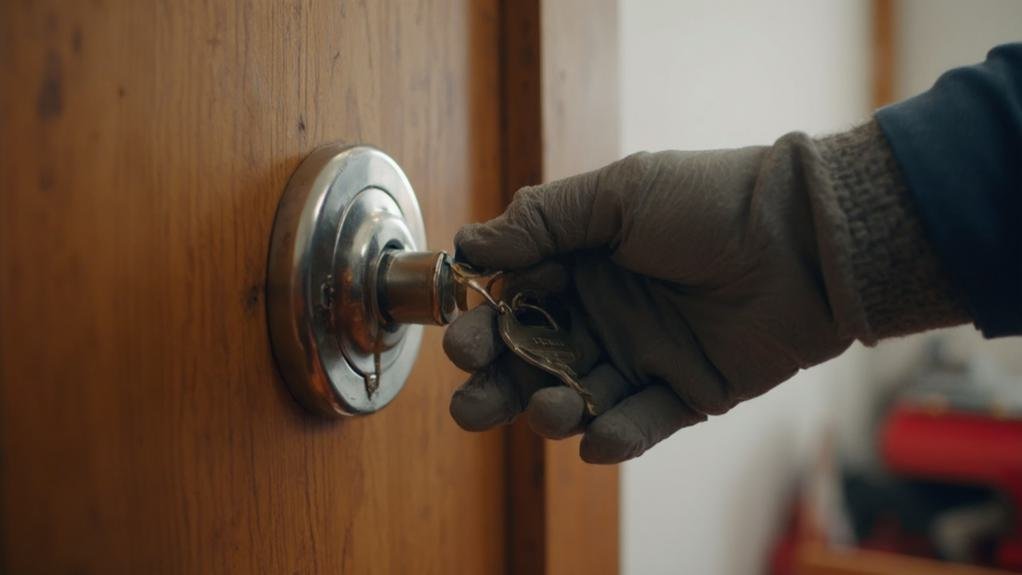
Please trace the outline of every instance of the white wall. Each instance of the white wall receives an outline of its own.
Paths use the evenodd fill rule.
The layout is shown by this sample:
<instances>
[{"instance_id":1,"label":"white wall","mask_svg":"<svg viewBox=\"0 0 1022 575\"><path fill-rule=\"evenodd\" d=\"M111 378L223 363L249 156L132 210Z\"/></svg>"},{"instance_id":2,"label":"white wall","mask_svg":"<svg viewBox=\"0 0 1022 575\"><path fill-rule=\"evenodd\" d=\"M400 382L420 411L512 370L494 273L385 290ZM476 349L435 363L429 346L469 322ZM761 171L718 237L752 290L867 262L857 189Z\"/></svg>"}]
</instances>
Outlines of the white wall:
<instances>
[{"instance_id":1,"label":"white wall","mask_svg":"<svg viewBox=\"0 0 1022 575\"><path fill-rule=\"evenodd\" d=\"M869 116L869 3L861 0L763 2L756 0L621 0L620 11L622 154L644 149L694 149L768 143L791 129L817 133L841 130ZM703 575L760 573L799 466L815 454L827 420L836 407L852 405L860 399L855 386L860 365L855 352L804 373L761 398L739 406L729 414L681 432L622 469L622 572L628 574L686 573Z\"/></svg>"},{"instance_id":2,"label":"white wall","mask_svg":"<svg viewBox=\"0 0 1022 575\"><path fill-rule=\"evenodd\" d=\"M842 129L869 115L869 76L870 2L866 0L790 0L782 3L745 0L620 0L622 154L644 149L727 147L767 142L793 129L817 133ZM909 338L883 344L876 350L856 349L835 361L803 373L760 399L741 405L727 415L682 432L622 469L622 569L625 574L689 573L703 575L760 573L795 476L806 459L813 457L828 425L853 428L870 401L871 383L889 379L909 365L921 338ZM897 4L896 91L901 98L926 90L944 69L981 60L988 48L1000 42L1022 39L1022 0L902 0ZM953 344L960 350L982 349L1022 366L1022 339L982 344L970 327L953 331ZM862 435L846 434L846 451L867 449Z\"/></svg>"},{"instance_id":3,"label":"white wall","mask_svg":"<svg viewBox=\"0 0 1022 575\"><path fill-rule=\"evenodd\" d=\"M982 61L990 48L1000 43L1022 40L1022 3L1018 0L899 0L895 15L898 26L895 54L896 79L895 90L898 100L927 90L942 72L950 68Z\"/></svg>"}]
</instances>

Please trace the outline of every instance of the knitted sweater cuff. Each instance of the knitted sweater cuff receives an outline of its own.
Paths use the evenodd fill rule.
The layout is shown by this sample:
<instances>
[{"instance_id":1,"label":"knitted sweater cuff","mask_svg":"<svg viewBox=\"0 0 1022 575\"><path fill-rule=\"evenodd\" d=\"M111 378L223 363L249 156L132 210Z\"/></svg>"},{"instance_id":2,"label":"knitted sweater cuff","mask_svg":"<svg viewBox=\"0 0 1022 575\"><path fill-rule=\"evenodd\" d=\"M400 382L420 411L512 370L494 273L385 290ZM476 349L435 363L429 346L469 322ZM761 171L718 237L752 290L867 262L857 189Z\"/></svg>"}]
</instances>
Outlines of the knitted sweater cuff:
<instances>
[{"instance_id":1,"label":"knitted sweater cuff","mask_svg":"<svg viewBox=\"0 0 1022 575\"><path fill-rule=\"evenodd\" d=\"M863 317L854 323L865 326L865 332L855 336L870 346L880 339L965 323L971 321L962 296L953 286L925 235L923 227L887 141L874 120L849 131L815 140L830 177L832 190L846 219L848 235L839 243L844 243L846 275L853 279Z\"/></svg>"}]
</instances>

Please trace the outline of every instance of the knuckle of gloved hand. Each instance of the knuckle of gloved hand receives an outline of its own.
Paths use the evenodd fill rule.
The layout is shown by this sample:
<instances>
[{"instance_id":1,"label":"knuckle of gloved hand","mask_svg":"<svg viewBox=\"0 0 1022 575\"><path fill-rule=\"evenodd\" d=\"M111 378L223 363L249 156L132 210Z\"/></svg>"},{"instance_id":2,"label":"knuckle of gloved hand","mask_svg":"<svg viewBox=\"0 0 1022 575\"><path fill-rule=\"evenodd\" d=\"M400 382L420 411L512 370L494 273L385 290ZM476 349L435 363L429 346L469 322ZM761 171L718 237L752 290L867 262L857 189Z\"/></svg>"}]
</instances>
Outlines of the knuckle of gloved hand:
<instances>
[{"instance_id":1,"label":"knuckle of gloved hand","mask_svg":"<svg viewBox=\"0 0 1022 575\"><path fill-rule=\"evenodd\" d=\"M547 231L544 221L543 191L541 186L521 188L514 196L513 200L504 213L502 217L507 229L501 231L508 237L515 237L514 248L517 252L515 260L525 262L534 262L540 259L545 254L552 252L551 238Z\"/></svg>"},{"instance_id":2,"label":"knuckle of gloved hand","mask_svg":"<svg viewBox=\"0 0 1022 575\"><path fill-rule=\"evenodd\" d=\"M556 294L565 291L570 283L570 276L566 267L557 261L546 260L536 265L514 273L508 274L504 283L504 295L511 297L519 292L532 291L542 294Z\"/></svg>"},{"instance_id":3,"label":"knuckle of gloved hand","mask_svg":"<svg viewBox=\"0 0 1022 575\"><path fill-rule=\"evenodd\" d=\"M455 259L460 261L472 255L466 250L471 250L471 245L479 227L484 224L476 223L468 223L459 228L453 239L453 243L455 247Z\"/></svg>"},{"instance_id":4,"label":"knuckle of gloved hand","mask_svg":"<svg viewBox=\"0 0 1022 575\"><path fill-rule=\"evenodd\" d=\"M544 186L527 186L520 189L515 193L511 202L505 212L510 220L527 229L537 229L542 223L542 205L544 193Z\"/></svg>"},{"instance_id":5,"label":"knuckle of gloved hand","mask_svg":"<svg viewBox=\"0 0 1022 575\"><path fill-rule=\"evenodd\" d=\"M626 190L633 192L644 187L643 182L647 181L650 175L658 172L658 166L666 157L663 152L653 153L642 151L630 155L606 167L601 174L601 188L610 191L617 191L622 192Z\"/></svg>"},{"instance_id":6,"label":"knuckle of gloved hand","mask_svg":"<svg viewBox=\"0 0 1022 575\"><path fill-rule=\"evenodd\" d=\"M669 386L685 405L697 413L713 416L723 415L732 409L740 400L734 393L733 387L723 380L716 382L705 381L693 386L691 381L668 380Z\"/></svg>"}]
</instances>

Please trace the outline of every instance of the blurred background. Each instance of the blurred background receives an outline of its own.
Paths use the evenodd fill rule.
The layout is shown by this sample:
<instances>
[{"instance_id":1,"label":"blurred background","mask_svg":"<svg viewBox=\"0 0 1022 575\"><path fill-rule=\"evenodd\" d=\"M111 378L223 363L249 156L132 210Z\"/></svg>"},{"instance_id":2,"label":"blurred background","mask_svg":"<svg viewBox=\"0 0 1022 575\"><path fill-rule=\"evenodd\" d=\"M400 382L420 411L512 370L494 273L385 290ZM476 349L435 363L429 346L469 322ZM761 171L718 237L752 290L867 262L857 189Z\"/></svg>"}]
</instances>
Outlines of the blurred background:
<instances>
[{"instance_id":1,"label":"blurred background","mask_svg":"<svg viewBox=\"0 0 1022 575\"><path fill-rule=\"evenodd\" d=\"M1022 569L1022 541L1013 540L1015 503L1022 501L1022 469L1018 469L1022 382L1022 341L1018 337L985 343L971 327L883 343L872 350L858 346L836 360L807 371L758 400L741 404L730 414L679 433L639 459L625 465L622 474L622 572L628 574L685 573L739 574L781 572L790 568L797 542L819 541L822 548L882 549L906 556L927 557ZM699 149L769 143L790 130L821 134L843 130L865 120L876 106L923 92L947 68L981 61L988 49L999 43L1022 40L1022 2L1015 0L853 0L762 2L751 0L622 0L619 5L621 154L647 149ZM925 564L894 564L891 572L930 572ZM821 566L820 573L846 573L837 566ZM969 438L960 454L953 439Z\"/></svg>"}]
</instances>

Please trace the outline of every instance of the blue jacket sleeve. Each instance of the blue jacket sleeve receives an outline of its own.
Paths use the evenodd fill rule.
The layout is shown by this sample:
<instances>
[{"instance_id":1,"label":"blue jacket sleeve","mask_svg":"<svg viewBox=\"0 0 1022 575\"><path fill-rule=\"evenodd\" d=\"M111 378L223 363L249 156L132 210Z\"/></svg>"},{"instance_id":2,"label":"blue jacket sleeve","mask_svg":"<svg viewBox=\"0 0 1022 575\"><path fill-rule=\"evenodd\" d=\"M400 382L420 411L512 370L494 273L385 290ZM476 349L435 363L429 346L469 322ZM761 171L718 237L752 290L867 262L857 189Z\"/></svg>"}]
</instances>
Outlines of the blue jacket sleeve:
<instances>
[{"instance_id":1,"label":"blue jacket sleeve","mask_svg":"<svg viewBox=\"0 0 1022 575\"><path fill-rule=\"evenodd\" d=\"M963 292L976 325L988 337L1022 334L1022 43L999 46L991 51L983 63L946 72L928 92L877 111L876 119L890 144L934 248L955 285Z\"/></svg>"}]
</instances>

